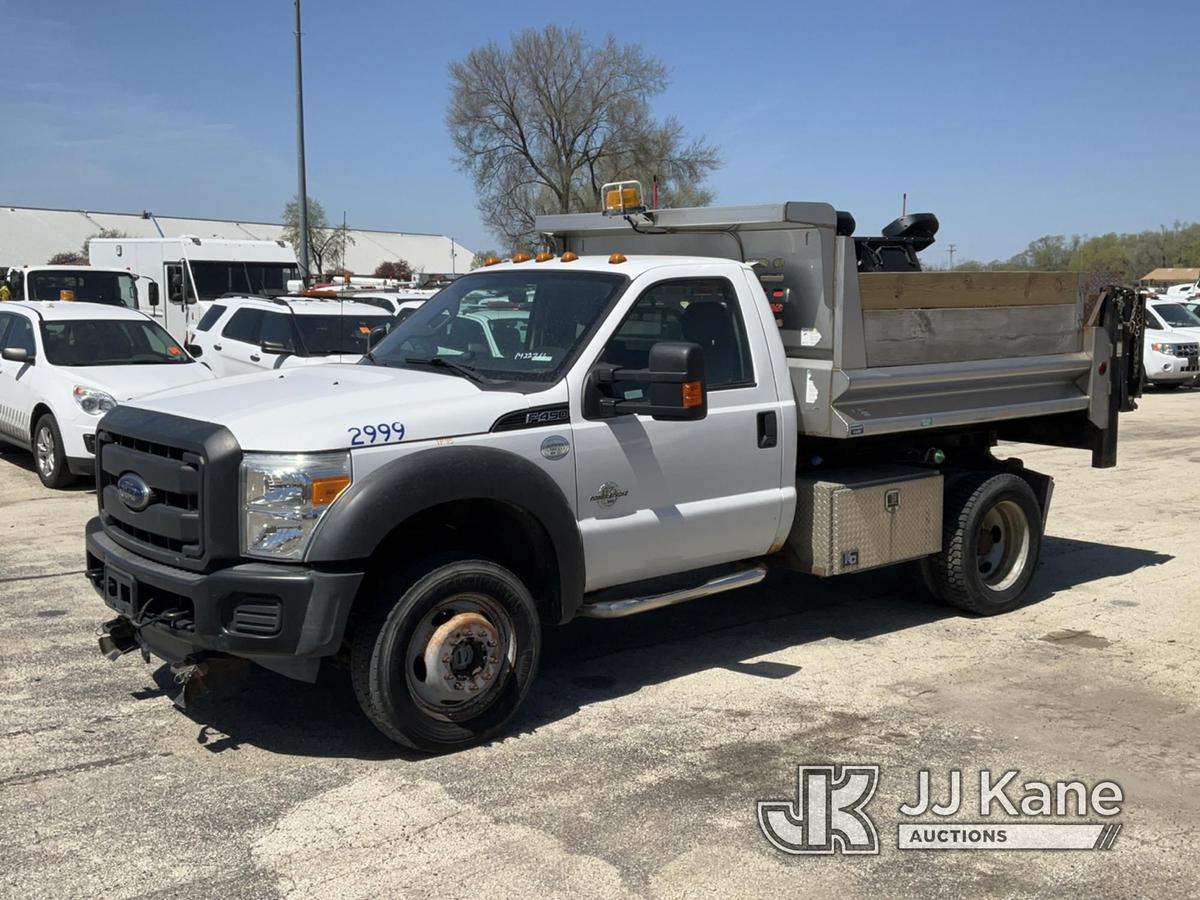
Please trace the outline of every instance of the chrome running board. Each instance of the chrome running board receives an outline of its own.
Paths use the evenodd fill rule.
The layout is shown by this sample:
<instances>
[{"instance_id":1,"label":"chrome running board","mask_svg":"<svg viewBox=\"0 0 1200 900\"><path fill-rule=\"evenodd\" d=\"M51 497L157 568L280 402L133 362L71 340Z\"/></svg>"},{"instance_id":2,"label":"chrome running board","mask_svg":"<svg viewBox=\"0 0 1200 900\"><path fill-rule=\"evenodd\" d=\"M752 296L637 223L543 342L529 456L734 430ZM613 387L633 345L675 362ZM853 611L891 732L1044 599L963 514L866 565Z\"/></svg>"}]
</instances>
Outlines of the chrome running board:
<instances>
[{"instance_id":1,"label":"chrome running board","mask_svg":"<svg viewBox=\"0 0 1200 900\"><path fill-rule=\"evenodd\" d=\"M756 584L762 581L767 573L767 566L761 564L714 578L698 586L639 597L631 597L583 604L579 609L579 616L584 617L607 619L624 617Z\"/></svg>"}]
</instances>

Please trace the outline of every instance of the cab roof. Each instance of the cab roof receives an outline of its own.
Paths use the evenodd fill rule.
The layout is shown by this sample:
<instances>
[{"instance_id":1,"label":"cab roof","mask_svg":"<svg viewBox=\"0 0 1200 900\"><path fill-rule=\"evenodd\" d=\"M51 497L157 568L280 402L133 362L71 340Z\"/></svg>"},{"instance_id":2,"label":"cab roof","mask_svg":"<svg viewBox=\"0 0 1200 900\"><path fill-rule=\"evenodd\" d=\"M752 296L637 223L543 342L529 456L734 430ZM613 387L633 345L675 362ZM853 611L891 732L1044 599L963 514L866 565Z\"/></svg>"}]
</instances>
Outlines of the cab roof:
<instances>
[{"instance_id":1,"label":"cab roof","mask_svg":"<svg viewBox=\"0 0 1200 900\"><path fill-rule=\"evenodd\" d=\"M687 265L691 266L720 264L744 266L739 260L709 256L655 255L628 254L622 262L612 263L609 255L583 255L565 263L559 256L541 263L530 260L518 263L507 261L475 269L463 278L482 272L507 271L578 271L599 272L624 275L632 278L658 267Z\"/></svg>"},{"instance_id":2,"label":"cab roof","mask_svg":"<svg viewBox=\"0 0 1200 900\"><path fill-rule=\"evenodd\" d=\"M43 321L87 320L151 320L148 316L138 311L122 306L80 301L11 301L0 305L0 312L12 309L22 309L33 312Z\"/></svg>"}]
</instances>

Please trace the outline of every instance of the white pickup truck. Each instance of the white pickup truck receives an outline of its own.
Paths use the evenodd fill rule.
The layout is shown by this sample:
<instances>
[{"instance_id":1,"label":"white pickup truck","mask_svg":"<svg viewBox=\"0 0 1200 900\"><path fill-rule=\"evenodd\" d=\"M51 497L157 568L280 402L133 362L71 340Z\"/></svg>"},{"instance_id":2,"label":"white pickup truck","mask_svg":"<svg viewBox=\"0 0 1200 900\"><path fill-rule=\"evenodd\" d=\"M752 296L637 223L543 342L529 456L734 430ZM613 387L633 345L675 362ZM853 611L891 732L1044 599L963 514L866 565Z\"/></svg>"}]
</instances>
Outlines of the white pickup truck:
<instances>
[{"instance_id":1,"label":"white pickup truck","mask_svg":"<svg viewBox=\"0 0 1200 900\"><path fill-rule=\"evenodd\" d=\"M457 280L393 330L361 363L282 371L169 392L114 408L100 423L97 439L98 516L87 525L87 577L117 616L105 626L100 647L111 659L137 647L175 664L184 677L231 655L310 681L325 658L344 656L363 711L392 740L433 753L461 748L501 733L520 707L538 668L542 624L628 615L759 582L773 563L826 577L912 560L921 584L946 603L985 616L1020 604L1036 567L1053 481L990 452L999 439L1015 439L1091 449L1095 466L1114 465L1118 411L1131 408L1137 385L1125 362L1140 359L1136 294L1111 291L1086 324L1076 275L919 273L914 250L932 241L933 217L903 220L877 238L854 238L850 218L821 203L652 212L632 209L622 189L614 214L542 219L550 251L484 267ZM513 330L497 347L479 340L472 310L511 310Z\"/></svg>"}]
</instances>

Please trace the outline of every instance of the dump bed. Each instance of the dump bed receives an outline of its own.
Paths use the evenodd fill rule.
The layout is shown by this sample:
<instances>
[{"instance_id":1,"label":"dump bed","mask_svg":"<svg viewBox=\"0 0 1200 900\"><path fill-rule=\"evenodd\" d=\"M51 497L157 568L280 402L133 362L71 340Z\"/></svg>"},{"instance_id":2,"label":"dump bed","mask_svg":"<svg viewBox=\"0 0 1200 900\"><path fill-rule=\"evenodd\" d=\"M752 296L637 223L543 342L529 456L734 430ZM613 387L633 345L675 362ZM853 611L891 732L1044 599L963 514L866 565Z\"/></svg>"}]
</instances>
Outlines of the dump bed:
<instances>
[{"instance_id":1,"label":"dump bed","mask_svg":"<svg viewBox=\"0 0 1200 900\"><path fill-rule=\"evenodd\" d=\"M1081 277L1068 272L860 272L853 237L845 233L847 217L829 204L790 202L749 206L668 210L625 216L582 214L538 217L537 227L561 249L584 254L622 253L704 255L751 262L772 305L788 359L802 433L810 436L847 438L1075 413L1102 429L1108 420L1109 382L1097 378L1097 367L1109 359L1112 344L1104 328L1085 326Z\"/></svg>"}]
</instances>

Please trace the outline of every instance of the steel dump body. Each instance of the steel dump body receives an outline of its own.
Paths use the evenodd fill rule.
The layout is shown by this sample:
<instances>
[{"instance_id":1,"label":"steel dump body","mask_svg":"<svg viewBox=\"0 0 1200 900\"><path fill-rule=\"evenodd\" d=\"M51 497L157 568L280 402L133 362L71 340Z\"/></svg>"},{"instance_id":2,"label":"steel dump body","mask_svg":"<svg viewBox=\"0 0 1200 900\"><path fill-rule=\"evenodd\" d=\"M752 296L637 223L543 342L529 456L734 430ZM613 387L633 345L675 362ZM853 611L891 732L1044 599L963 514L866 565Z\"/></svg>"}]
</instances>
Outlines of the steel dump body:
<instances>
[{"instance_id":1,"label":"steel dump body","mask_svg":"<svg viewBox=\"0 0 1200 900\"><path fill-rule=\"evenodd\" d=\"M1111 342L1103 328L1084 327L1084 301L1080 277L1073 273L859 272L853 237L837 234L837 212L829 203L792 203L653 211L650 216L560 215L538 217L537 229L555 241L559 250L591 255L610 253L704 255L751 262L774 309L788 360L801 433L812 437L845 438L957 427L1082 411L1098 429L1107 423L1108 383L1096 377L1096 365L1109 358Z\"/></svg>"}]
</instances>

